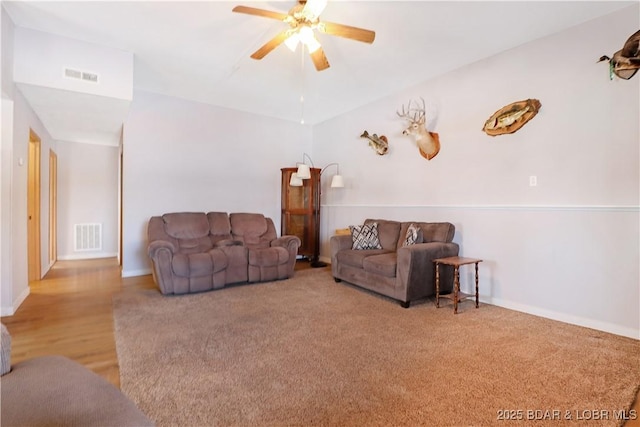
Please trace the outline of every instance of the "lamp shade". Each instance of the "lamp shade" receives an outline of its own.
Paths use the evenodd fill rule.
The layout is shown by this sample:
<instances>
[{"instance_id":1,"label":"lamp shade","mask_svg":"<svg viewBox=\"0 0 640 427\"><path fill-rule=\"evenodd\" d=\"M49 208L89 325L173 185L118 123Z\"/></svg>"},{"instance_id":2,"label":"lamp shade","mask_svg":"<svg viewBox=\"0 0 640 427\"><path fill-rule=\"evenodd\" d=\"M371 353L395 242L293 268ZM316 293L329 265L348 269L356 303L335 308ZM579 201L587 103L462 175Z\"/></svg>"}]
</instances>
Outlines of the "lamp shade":
<instances>
[{"instance_id":1,"label":"lamp shade","mask_svg":"<svg viewBox=\"0 0 640 427\"><path fill-rule=\"evenodd\" d=\"M311 177L310 168L309 166L303 163L298 165L297 173L296 174L298 178L303 179L308 179Z\"/></svg>"},{"instance_id":2,"label":"lamp shade","mask_svg":"<svg viewBox=\"0 0 640 427\"><path fill-rule=\"evenodd\" d=\"M298 187L303 186L303 182L301 178L296 174L298 173L292 173L291 176L289 184L291 186Z\"/></svg>"},{"instance_id":3,"label":"lamp shade","mask_svg":"<svg viewBox=\"0 0 640 427\"><path fill-rule=\"evenodd\" d=\"M342 175L334 175L331 182L331 187L334 188L343 188L344 186L344 181Z\"/></svg>"}]
</instances>

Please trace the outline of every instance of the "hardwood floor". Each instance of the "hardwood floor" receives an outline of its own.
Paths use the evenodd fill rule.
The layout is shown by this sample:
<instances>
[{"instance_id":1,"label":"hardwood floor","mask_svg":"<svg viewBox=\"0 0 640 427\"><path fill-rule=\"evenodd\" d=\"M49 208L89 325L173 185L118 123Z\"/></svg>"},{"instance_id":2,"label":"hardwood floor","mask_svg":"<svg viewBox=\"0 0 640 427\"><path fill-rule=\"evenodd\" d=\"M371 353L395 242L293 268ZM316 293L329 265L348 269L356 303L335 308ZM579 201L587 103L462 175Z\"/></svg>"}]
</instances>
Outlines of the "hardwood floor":
<instances>
[{"instance_id":1,"label":"hardwood floor","mask_svg":"<svg viewBox=\"0 0 640 427\"><path fill-rule=\"evenodd\" d=\"M77 261L63 261L56 263L43 280L32 282L30 294L13 316L2 317L2 321L7 327L12 337L11 363L16 363L29 358L50 354L64 355L86 366L119 387L119 374L113 329L112 303L111 298L114 293L137 289L155 287L151 275L121 279L118 261L114 258Z\"/></svg>"},{"instance_id":2,"label":"hardwood floor","mask_svg":"<svg viewBox=\"0 0 640 427\"><path fill-rule=\"evenodd\" d=\"M123 279L116 259L99 259L97 260L69 261L57 262L43 280L32 282L30 294L13 316L2 317L2 321L7 327L12 336L12 347L11 358L12 364L38 356L52 354L64 355L82 364L119 387L119 371L115 345L112 305L112 294L123 292L130 292L139 289L152 289L156 287L150 275ZM636 398L633 408L638 418L625 423L625 427L640 427L640 399ZM296 269L309 268L307 261L298 261Z\"/></svg>"}]
</instances>

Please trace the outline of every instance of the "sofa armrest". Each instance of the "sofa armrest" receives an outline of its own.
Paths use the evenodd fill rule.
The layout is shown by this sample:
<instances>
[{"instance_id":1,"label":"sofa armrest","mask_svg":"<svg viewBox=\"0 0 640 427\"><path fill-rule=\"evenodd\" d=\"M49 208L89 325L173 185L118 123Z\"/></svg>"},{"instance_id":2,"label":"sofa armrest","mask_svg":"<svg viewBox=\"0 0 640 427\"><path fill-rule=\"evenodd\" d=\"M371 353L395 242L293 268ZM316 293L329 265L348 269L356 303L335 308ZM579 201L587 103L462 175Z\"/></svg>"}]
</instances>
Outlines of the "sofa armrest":
<instances>
[{"instance_id":1,"label":"sofa armrest","mask_svg":"<svg viewBox=\"0 0 640 427\"><path fill-rule=\"evenodd\" d=\"M296 236L290 235L286 235L275 239L270 242L270 246L280 246L290 251L294 251L296 253L302 241Z\"/></svg>"},{"instance_id":2,"label":"sofa armrest","mask_svg":"<svg viewBox=\"0 0 640 427\"><path fill-rule=\"evenodd\" d=\"M156 240L150 242L148 246L148 254L152 261L152 274L155 282L159 287L163 294L170 294L174 293L173 284L173 277L171 265L174 253L176 252L176 248L171 242L164 240Z\"/></svg>"},{"instance_id":3,"label":"sofa armrest","mask_svg":"<svg viewBox=\"0 0 640 427\"><path fill-rule=\"evenodd\" d=\"M335 235L330 238L331 257L334 258L335 254L342 250L347 249L351 249L353 245L352 238L350 234L348 235Z\"/></svg>"},{"instance_id":4,"label":"sofa armrest","mask_svg":"<svg viewBox=\"0 0 640 427\"><path fill-rule=\"evenodd\" d=\"M270 247L283 247L288 251L289 255L289 259L287 265L288 277L292 277L294 273L298 254L298 250L301 244L301 241L299 237L291 235L285 235L275 239L270 242Z\"/></svg>"},{"instance_id":5,"label":"sofa armrest","mask_svg":"<svg viewBox=\"0 0 640 427\"><path fill-rule=\"evenodd\" d=\"M177 251L173 243L163 240L156 240L150 242L148 246L148 254L151 259L156 259L159 251L163 250L167 250L172 255Z\"/></svg>"},{"instance_id":6,"label":"sofa armrest","mask_svg":"<svg viewBox=\"0 0 640 427\"><path fill-rule=\"evenodd\" d=\"M439 258L453 256L457 256L459 251L459 246L455 243L430 242L401 247L397 250L397 271L396 276L401 282L407 290L406 301L434 294L435 280L435 268L433 260ZM448 288L449 283L445 283L444 289Z\"/></svg>"},{"instance_id":7,"label":"sofa armrest","mask_svg":"<svg viewBox=\"0 0 640 427\"><path fill-rule=\"evenodd\" d=\"M331 263L332 275L337 281L338 273L338 268L337 253L343 250L350 249L353 247L352 238L350 234L342 234L338 235L333 235L330 239Z\"/></svg>"}]
</instances>

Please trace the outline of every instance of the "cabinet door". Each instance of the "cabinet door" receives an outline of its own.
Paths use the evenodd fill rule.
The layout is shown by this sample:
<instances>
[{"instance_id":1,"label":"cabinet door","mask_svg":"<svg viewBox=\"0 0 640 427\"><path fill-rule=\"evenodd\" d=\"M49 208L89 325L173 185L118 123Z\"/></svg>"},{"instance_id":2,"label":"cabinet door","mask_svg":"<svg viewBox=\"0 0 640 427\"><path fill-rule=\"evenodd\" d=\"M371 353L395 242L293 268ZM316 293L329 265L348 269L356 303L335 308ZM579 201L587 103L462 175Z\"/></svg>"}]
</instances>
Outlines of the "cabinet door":
<instances>
[{"instance_id":1,"label":"cabinet door","mask_svg":"<svg viewBox=\"0 0 640 427\"><path fill-rule=\"evenodd\" d=\"M292 174L296 172L298 168L282 168L282 202L281 235L294 235L300 238L301 244L297 254L314 259L318 256L319 240L319 209L318 198L320 170L315 168L311 168L311 178L303 180L303 185L298 187L289 186L289 182Z\"/></svg>"}]
</instances>

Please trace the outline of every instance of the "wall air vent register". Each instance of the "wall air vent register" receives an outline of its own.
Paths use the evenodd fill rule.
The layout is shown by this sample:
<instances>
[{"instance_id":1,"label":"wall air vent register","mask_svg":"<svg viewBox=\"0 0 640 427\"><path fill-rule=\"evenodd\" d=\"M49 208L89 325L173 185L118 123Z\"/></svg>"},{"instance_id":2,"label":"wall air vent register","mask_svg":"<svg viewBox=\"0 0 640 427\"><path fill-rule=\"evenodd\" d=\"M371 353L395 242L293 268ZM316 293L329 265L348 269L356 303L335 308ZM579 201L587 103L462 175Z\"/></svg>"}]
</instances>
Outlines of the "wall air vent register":
<instances>
[{"instance_id":1,"label":"wall air vent register","mask_svg":"<svg viewBox=\"0 0 640 427\"><path fill-rule=\"evenodd\" d=\"M68 68L64 68L64 77L68 78L73 79L81 80L93 83L99 83L99 75L95 73Z\"/></svg>"}]
</instances>

